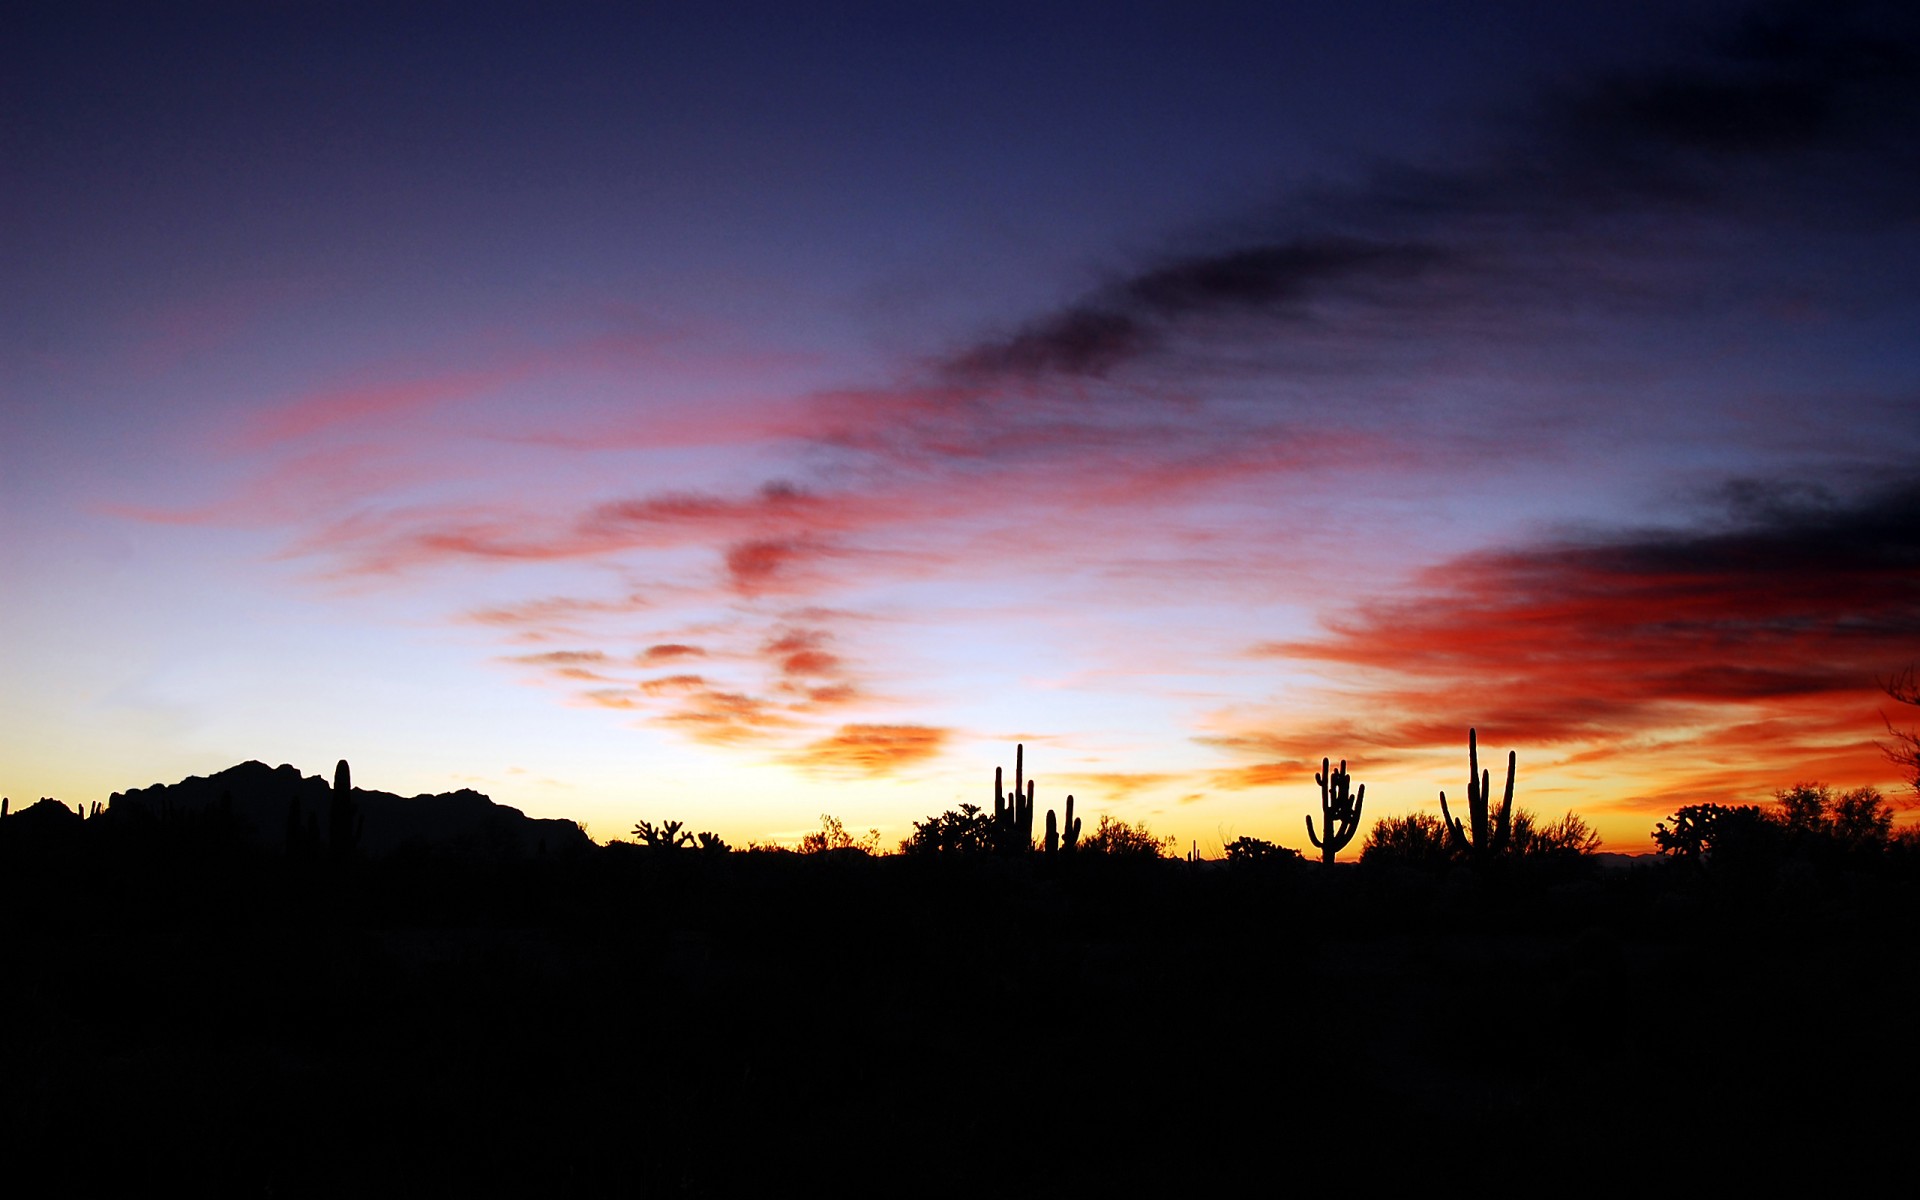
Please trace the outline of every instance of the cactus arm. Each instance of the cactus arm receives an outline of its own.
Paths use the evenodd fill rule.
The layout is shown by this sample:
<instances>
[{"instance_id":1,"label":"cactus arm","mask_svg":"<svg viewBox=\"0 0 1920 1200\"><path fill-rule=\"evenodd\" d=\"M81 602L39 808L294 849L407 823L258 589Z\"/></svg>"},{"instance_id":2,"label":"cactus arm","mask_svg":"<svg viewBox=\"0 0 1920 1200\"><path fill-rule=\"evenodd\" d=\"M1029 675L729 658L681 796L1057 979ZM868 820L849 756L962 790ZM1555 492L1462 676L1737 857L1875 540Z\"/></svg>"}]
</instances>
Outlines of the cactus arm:
<instances>
[{"instance_id":1,"label":"cactus arm","mask_svg":"<svg viewBox=\"0 0 1920 1200\"><path fill-rule=\"evenodd\" d=\"M1323 844L1315 832L1312 815L1306 816L1306 824L1309 834L1310 839L1314 847L1318 848L1322 848Z\"/></svg>"},{"instance_id":2,"label":"cactus arm","mask_svg":"<svg viewBox=\"0 0 1920 1200\"><path fill-rule=\"evenodd\" d=\"M1502 803L1497 816L1497 824L1491 851L1496 854L1504 850L1509 840L1511 814L1517 758L1517 752L1510 751L1507 775Z\"/></svg>"},{"instance_id":3,"label":"cactus arm","mask_svg":"<svg viewBox=\"0 0 1920 1200\"><path fill-rule=\"evenodd\" d=\"M1484 863L1504 852L1510 840L1513 797L1517 767L1517 752L1509 751L1503 798L1497 810L1491 805L1491 773L1478 765L1477 730L1469 728L1470 766L1468 800L1468 826L1450 812L1445 791L1440 793L1443 822L1450 834L1450 841L1455 849L1470 854L1477 863Z\"/></svg>"}]
</instances>

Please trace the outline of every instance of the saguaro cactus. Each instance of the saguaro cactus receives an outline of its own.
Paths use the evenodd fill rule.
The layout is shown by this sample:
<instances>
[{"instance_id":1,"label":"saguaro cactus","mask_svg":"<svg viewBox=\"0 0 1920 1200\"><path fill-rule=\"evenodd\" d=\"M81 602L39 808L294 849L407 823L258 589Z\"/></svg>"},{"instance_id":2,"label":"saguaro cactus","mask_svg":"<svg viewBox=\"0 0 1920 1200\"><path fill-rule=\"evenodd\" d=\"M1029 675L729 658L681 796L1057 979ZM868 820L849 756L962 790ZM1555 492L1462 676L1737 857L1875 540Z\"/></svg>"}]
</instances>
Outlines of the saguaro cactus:
<instances>
[{"instance_id":1,"label":"saguaro cactus","mask_svg":"<svg viewBox=\"0 0 1920 1200\"><path fill-rule=\"evenodd\" d=\"M1034 819L1034 783L1024 780L1023 761L1024 744L1017 744L1015 785L1011 796L1002 796L1003 776L1001 768L996 767L994 785L994 812L993 827L995 848L1004 853L1025 853L1031 849Z\"/></svg>"},{"instance_id":2,"label":"saguaro cactus","mask_svg":"<svg viewBox=\"0 0 1920 1200\"><path fill-rule=\"evenodd\" d=\"M1479 768L1477 756L1477 730L1469 728L1470 760L1468 806L1471 835L1449 811L1444 790L1440 793L1443 821L1450 833L1450 839L1454 847L1470 855L1476 863L1485 863L1504 851L1508 843L1517 754L1509 751L1504 797L1497 814L1489 814L1490 774Z\"/></svg>"},{"instance_id":3,"label":"saguaro cactus","mask_svg":"<svg viewBox=\"0 0 1920 1200\"><path fill-rule=\"evenodd\" d=\"M363 815L353 800L349 763L342 758L337 764L331 798L329 816L329 844L332 857L337 861L351 857L356 851L363 828Z\"/></svg>"},{"instance_id":4,"label":"saguaro cactus","mask_svg":"<svg viewBox=\"0 0 1920 1200\"><path fill-rule=\"evenodd\" d=\"M1064 826L1056 822L1056 812L1051 809L1047 810L1045 836L1045 852L1049 855L1059 854L1071 855L1075 852L1082 825L1081 820L1074 815L1074 797L1070 793L1066 800Z\"/></svg>"},{"instance_id":5,"label":"saguaro cactus","mask_svg":"<svg viewBox=\"0 0 1920 1200\"><path fill-rule=\"evenodd\" d=\"M1351 781L1346 761L1342 760L1337 770L1331 769L1330 759L1324 757L1322 770L1314 776L1320 787L1323 825L1326 831L1325 841L1316 835L1312 815L1305 817L1312 845L1321 849L1323 863L1334 864L1338 852L1351 842L1358 828L1365 792L1365 785L1361 784L1357 794L1351 793Z\"/></svg>"}]
</instances>

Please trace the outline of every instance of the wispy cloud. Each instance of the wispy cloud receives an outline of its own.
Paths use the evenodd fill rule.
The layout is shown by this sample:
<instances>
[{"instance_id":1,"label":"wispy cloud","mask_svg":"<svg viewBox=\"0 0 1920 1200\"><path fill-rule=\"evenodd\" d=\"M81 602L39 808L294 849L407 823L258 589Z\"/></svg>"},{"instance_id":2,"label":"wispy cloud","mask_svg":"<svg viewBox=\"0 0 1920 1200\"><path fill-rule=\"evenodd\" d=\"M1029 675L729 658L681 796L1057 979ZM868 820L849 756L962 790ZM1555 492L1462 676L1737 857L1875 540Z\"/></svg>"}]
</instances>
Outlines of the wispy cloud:
<instances>
[{"instance_id":1,"label":"wispy cloud","mask_svg":"<svg viewBox=\"0 0 1920 1200\"><path fill-rule=\"evenodd\" d=\"M839 388L789 387L747 347L739 387L588 405L567 402L581 371L623 370L621 398L649 393L657 339L645 332L557 339L563 350L473 351L472 366L373 370L272 405L236 438L261 474L219 504L146 519L266 521L286 528L289 554L374 583L474 570L523 581L530 598L466 614L507 641L555 649L514 659L577 698L708 743L752 747L804 768L874 774L927 762L949 744L937 680L920 691L856 617L881 610L935 644L970 622L1071 608L1075 625L1136 620L1100 645L1127 662L1189 662L1278 608L1324 632L1271 638L1260 661L1349 674L1333 705L1283 727L1216 727L1186 704L1187 729L1237 761L1204 778L1224 790L1298 783L1329 745L1454 746L1467 724L1576 756L1682 724L1718 755L1754 750L1814 701L1857 704L1873 678L1913 653L1915 492L1898 487L1828 501L1783 491L1777 480L1830 469L1905 471L1920 438L1896 426L1907 396L1804 370L1795 350L1824 314L1899 316L1916 298L1911 259L1861 247L1862 227L1920 246L1919 45L1913 17L1871 6L1782 6L1653 66L1554 82L1447 161L1374 163L1343 182L1254 203L1111 269L1098 284L995 326L929 332L925 354L881 364ZM1749 471L1760 447L1769 473L1715 524L1515 540L1592 502L1644 515L1695 482ZM539 384L542 399L502 420L459 419L476 402ZM618 581L604 596L581 595L586 570ZM1822 436L1782 430L1818 411ZM837 623L799 615L810 606L854 615Z\"/></svg>"},{"instance_id":2,"label":"wispy cloud","mask_svg":"<svg viewBox=\"0 0 1920 1200\"><path fill-rule=\"evenodd\" d=\"M830 736L813 741L786 757L785 761L810 773L827 775L886 776L925 762L939 755L950 735L947 729L914 725L879 725L852 724L842 726Z\"/></svg>"}]
</instances>

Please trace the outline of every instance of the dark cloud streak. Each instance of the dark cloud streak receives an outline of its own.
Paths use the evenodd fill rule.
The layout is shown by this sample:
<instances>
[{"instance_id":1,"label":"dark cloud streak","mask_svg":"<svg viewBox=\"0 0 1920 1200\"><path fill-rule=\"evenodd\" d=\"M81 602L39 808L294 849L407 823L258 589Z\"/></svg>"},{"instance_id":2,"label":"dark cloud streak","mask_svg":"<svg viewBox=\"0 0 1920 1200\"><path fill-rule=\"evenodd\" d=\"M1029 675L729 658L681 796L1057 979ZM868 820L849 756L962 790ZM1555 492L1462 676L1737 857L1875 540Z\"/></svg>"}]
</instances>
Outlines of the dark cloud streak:
<instances>
[{"instance_id":1,"label":"dark cloud streak","mask_svg":"<svg viewBox=\"0 0 1920 1200\"><path fill-rule=\"evenodd\" d=\"M1179 253L1132 271L1064 307L953 353L940 365L946 377L981 384L997 378L1106 378L1130 364L1166 355L1208 321L1253 316L1284 330L1309 320L1318 306L1337 300L1375 308L1382 319L1462 304L1462 288L1427 286L1442 267L1447 280L1477 280L1477 303L1512 293L1512 275L1546 271L1554 289L1599 285L1566 274L1597 224L1673 211L1711 212L1716 220L1843 226L1849 221L1910 221L1920 213L1920 141L1920 21L1893 5L1768 6L1676 62L1545 90L1525 121L1510 126L1499 151L1457 164L1381 164L1361 184L1318 192L1251 223L1260 232L1244 243Z\"/></svg>"}]
</instances>

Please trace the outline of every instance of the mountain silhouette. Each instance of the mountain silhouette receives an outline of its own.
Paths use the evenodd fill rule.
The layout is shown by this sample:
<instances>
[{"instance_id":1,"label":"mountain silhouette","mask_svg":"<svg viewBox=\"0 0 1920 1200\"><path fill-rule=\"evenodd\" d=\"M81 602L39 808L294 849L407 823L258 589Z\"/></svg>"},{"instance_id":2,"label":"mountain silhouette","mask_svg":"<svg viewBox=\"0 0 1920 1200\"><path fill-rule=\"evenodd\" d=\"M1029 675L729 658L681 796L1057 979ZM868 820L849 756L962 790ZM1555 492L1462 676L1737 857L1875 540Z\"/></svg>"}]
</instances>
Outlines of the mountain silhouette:
<instances>
[{"instance_id":1,"label":"mountain silhouette","mask_svg":"<svg viewBox=\"0 0 1920 1200\"><path fill-rule=\"evenodd\" d=\"M367 857L383 857L404 850L490 858L506 858L587 851L594 845L581 828L570 820L534 818L470 789L405 797L382 791L349 786L347 797L357 817L354 852ZM112 793L106 811L115 820L161 819L189 814L226 813L262 847L324 851L334 834L335 789L320 775L303 775L292 765L271 766L250 760L209 776Z\"/></svg>"}]
</instances>

